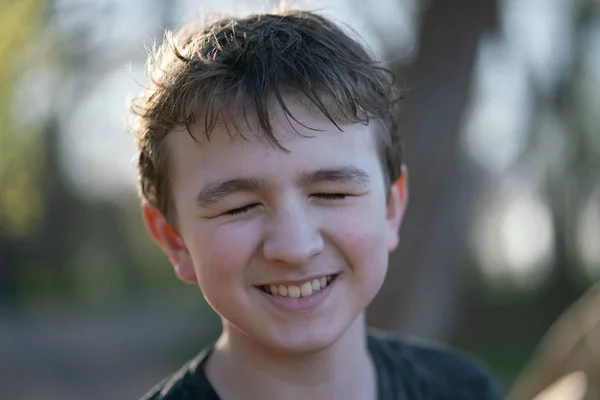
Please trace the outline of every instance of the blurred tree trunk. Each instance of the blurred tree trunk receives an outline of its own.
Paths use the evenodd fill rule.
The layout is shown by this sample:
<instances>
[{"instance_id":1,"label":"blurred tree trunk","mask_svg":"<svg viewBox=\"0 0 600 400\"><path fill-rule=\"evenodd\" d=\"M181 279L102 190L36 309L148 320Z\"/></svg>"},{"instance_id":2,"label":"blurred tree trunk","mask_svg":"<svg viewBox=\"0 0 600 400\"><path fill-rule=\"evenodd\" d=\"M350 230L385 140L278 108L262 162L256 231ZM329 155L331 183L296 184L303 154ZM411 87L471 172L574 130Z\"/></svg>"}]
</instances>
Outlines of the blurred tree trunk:
<instances>
[{"instance_id":1,"label":"blurred tree trunk","mask_svg":"<svg viewBox=\"0 0 600 400\"><path fill-rule=\"evenodd\" d=\"M554 230L554 259L549 287L549 306L547 310L550 322L567 309L582 293L584 289L573 271L579 263L575 242L578 213L598 180L598 161L594 144L586 134L582 116L577 108L577 87L581 82L583 64L589 50L587 35L593 30L600 12L600 6L593 0L584 0L580 4L574 16L574 34L575 40L571 68L557 84L550 95L538 92L537 99L539 109L549 114L558 116L565 130L566 158L562 168L552 174L546 188L550 201Z\"/></svg>"},{"instance_id":2,"label":"blurred tree trunk","mask_svg":"<svg viewBox=\"0 0 600 400\"><path fill-rule=\"evenodd\" d=\"M53 116L44 123L43 130L43 147L44 151L43 164L40 172L41 178L40 194L47 211L40 224L40 229L36 236L32 238L29 258L34 260L38 268L65 268L73 248L78 242L78 231L77 226L80 221L79 214L79 200L71 187L67 185L64 173L61 169L61 157L60 138L61 126L57 116Z\"/></svg>"},{"instance_id":3,"label":"blurred tree trunk","mask_svg":"<svg viewBox=\"0 0 600 400\"><path fill-rule=\"evenodd\" d=\"M9 239L8 237L4 237L0 234L0 307L13 307L17 294L17 289L18 289L15 264L14 245Z\"/></svg>"},{"instance_id":4,"label":"blurred tree trunk","mask_svg":"<svg viewBox=\"0 0 600 400\"><path fill-rule=\"evenodd\" d=\"M380 293L369 310L368 321L372 326L432 339L442 339L448 334L457 317L464 270L470 210L474 193L478 186L478 177L462 155L459 137L463 113L468 102L472 73L480 39L485 33L496 27L497 11L496 0L434 0L423 13L418 54L405 77L409 87L405 106L402 111L400 128L404 135L406 163L409 169L409 206L403 224L399 249L392 255L387 279Z\"/></svg>"}]
</instances>

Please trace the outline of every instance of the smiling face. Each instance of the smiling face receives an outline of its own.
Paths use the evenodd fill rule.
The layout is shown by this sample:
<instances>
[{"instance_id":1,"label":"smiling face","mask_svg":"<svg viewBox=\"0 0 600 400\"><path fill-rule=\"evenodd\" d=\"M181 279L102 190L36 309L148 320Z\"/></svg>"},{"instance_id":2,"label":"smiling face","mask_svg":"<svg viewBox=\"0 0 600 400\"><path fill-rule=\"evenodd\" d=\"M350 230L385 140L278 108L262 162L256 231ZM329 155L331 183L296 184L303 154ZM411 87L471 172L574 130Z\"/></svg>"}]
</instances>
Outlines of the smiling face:
<instances>
[{"instance_id":1,"label":"smiling face","mask_svg":"<svg viewBox=\"0 0 600 400\"><path fill-rule=\"evenodd\" d=\"M404 209L403 187L393 186L387 199L383 172L377 154L372 128L358 124L344 126L342 133L325 117L310 113L299 104L290 103L290 111L305 125L319 130L310 130L295 123L293 128L282 113L274 111L272 123L281 143L289 152L278 149L258 138L233 138L223 129L216 128L209 141L196 142L184 131L174 131L166 138L169 151L172 198L176 214L177 236L172 235L163 217L147 205L144 213L150 232L170 258L180 278L187 281L197 281L207 301L221 317L226 331L241 333L264 345L288 352L308 352L324 348L335 342L367 307L382 285L388 264L388 253L397 246L398 230Z\"/></svg>"}]
</instances>

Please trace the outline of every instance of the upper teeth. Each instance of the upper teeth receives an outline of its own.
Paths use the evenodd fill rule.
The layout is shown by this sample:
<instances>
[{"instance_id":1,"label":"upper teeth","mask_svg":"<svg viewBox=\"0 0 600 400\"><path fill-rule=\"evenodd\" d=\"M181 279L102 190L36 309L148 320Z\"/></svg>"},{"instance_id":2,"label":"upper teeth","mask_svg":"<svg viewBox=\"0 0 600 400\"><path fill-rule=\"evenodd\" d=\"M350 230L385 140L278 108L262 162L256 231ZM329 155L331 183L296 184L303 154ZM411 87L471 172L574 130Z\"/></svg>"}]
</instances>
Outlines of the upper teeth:
<instances>
[{"instance_id":1,"label":"upper teeth","mask_svg":"<svg viewBox=\"0 0 600 400\"><path fill-rule=\"evenodd\" d=\"M296 298L303 297L307 297L320 290L325 288L332 280L334 276L330 275L328 276L324 276L319 279L315 279L307 281L299 286L293 285L277 285L273 284L263 287L266 291L272 295L286 297Z\"/></svg>"}]
</instances>

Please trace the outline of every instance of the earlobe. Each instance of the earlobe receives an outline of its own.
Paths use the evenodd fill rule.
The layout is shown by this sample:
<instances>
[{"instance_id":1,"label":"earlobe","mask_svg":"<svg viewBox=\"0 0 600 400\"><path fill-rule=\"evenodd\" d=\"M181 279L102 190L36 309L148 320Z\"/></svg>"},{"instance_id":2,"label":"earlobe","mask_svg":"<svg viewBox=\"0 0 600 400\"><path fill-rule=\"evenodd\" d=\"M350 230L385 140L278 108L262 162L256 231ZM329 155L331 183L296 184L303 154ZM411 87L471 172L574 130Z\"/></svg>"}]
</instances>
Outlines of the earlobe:
<instances>
[{"instance_id":1,"label":"earlobe","mask_svg":"<svg viewBox=\"0 0 600 400\"><path fill-rule=\"evenodd\" d=\"M408 200L408 173L406 167L402 166L402 171L398 179L391 185L386 212L386 217L389 229L388 236L388 250L391 251L395 250L399 242L399 231L402 221Z\"/></svg>"},{"instance_id":2,"label":"earlobe","mask_svg":"<svg viewBox=\"0 0 600 400\"><path fill-rule=\"evenodd\" d=\"M158 244L170 260L179 279L185 282L191 283L196 282L196 276L192 260L183 241L173 230L162 213L147 203L142 204L142 214L148 231L153 240Z\"/></svg>"}]
</instances>

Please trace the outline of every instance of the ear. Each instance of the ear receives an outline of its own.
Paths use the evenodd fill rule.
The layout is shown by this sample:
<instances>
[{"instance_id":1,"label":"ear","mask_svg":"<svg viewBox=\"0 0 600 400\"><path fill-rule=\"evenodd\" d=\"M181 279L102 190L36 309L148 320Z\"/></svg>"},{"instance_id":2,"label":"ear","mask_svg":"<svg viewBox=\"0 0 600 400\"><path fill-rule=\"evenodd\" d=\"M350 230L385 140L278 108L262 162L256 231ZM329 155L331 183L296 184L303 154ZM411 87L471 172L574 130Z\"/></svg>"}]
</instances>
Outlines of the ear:
<instances>
[{"instance_id":1,"label":"ear","mask_svg":"<svg viewBox=\"0 0 600 400\"><path fill-rule=\"evenodd\" d=\"M408 172L405 166L403 166L399 177L391 186L386 211L386 218L388 225L388 251L392 251L395 250L399 242L399 231L406 208L408 200Z\"/></svg>"},{"instance_id":2,"label":"ear","mask_svg":"<svg viewBox=\"0 0 600 400\"><path fill-rule=\"evenodd\" d=\"M152 238L161 248L170 260L179 279L190 284L196 282L196 276L191 258L182 239L174 232L161 212L147 203L142 204L142 211L147 230Z\"/></svg>"}]
</instances>

